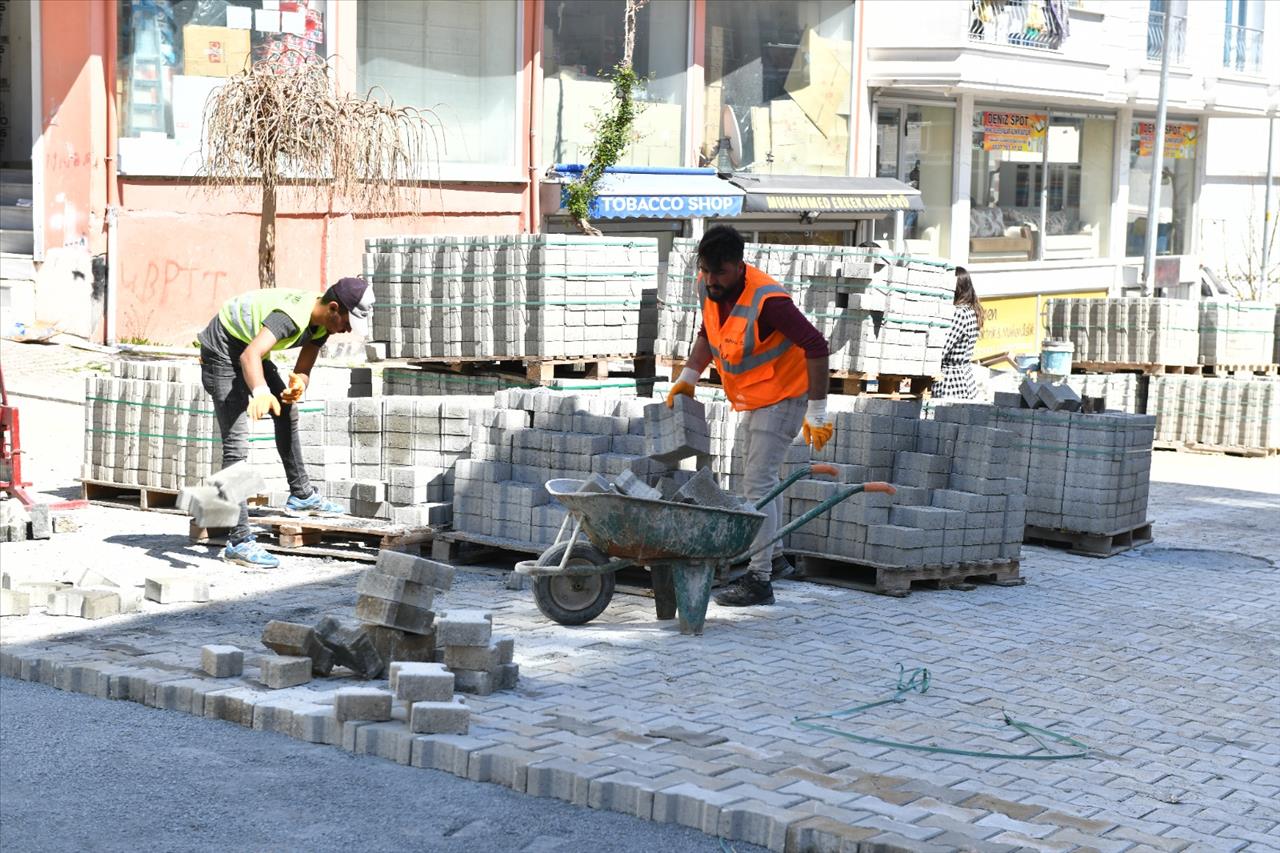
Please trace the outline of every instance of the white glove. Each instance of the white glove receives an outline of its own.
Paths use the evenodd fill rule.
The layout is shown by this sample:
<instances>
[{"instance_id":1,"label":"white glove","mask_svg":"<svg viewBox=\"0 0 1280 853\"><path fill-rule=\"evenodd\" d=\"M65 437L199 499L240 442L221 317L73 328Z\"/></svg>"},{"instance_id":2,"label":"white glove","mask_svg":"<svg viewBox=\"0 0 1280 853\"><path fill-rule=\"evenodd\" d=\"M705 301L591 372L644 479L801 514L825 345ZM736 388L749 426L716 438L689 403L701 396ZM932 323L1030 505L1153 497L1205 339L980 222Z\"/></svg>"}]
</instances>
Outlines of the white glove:
<instances>
[{"instance_id":1,"label":"white glove","mask_svg":"<svg viewBox=\"0 0 1280 853\"><path fill-rule=\"evenodd\" d=\"M827 422L827 398L813 400L809 400L807 406L805 421L812 426L824 426Z\"/></svg>"},{"instance_id":2,"label":"white glove","mask_svg":"<svg viewBox=\"0 0 1280 853\"><path fill-rule=\"evenodd\" d=\"M692 386L696 386L700 378L700 373L694 371L690 368L686 367L681 371L676 384L685 383Z\"/></svg>"}]
</instances>

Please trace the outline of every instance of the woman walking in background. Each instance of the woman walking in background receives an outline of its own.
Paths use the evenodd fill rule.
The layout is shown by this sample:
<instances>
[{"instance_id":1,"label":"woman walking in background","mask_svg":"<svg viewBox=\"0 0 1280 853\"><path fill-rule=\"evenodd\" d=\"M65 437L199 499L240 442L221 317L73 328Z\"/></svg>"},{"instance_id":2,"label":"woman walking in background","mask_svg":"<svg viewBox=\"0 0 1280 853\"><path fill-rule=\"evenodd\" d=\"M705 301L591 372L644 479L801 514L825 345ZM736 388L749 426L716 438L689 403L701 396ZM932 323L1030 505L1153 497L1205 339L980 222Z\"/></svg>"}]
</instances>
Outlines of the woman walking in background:
<instances>
[{"instance_id":1,"label":"woman walking in background","mask_svg":"<svg viewBox=\"0 0 1280 853\"><path fill-rule=\"evenodd\" d=\"M981 304L974 290L970 275L964 267L957 267L953 318L942 356L942 377L932 396L939 398L978 399L978 391L972 367L973 352L983 321Z\"/></svg>"}]
</instances>

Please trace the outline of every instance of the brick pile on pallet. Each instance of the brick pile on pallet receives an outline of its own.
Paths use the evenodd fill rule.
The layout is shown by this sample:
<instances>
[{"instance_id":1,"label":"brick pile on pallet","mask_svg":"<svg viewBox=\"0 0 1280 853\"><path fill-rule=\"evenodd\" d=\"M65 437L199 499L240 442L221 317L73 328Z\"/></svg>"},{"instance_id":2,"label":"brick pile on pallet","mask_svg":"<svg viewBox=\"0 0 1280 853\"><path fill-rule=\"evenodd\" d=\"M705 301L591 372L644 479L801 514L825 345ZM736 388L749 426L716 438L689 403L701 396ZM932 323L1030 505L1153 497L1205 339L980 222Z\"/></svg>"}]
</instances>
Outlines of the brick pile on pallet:
<instances>
[{"instance_id":1,"label":"brick pile on pallet","mask_svg":"<svg viewBox=\"0 0 1280 853\"><path fill-rule=\"evenodd\" d=\"M918 402L852 398L852 410L835 413L835 440L814 457L837 465L842 482L890 481L898 490L894 496L876 493L854 496L790 535L788 549L836 559L904 569L1011 561L1019 559L1024 525L1025 481L1007 462L1013 435L993 426L988 412L971 406L937 406L932 420L921 420ZM797 518L834 493L840 486L829 479L801 480L784 498L786 520ZM793 447L792 464L801 464L808 449L800 445Z\"/></svg>"},{"instance_id":2,"label":"brick pile on pallet","mask_svg":"<svg viewBox=\"0 0 1280 853\"><path fill-rule=\"evenodd\" d=\"M373 322L373 340L386 342L390 358L431 358L552 359L611 355L628 356L647 353L656 330L644 303L655 299L659 249L655 238L594 238L560 235L514 235L510 236L392 237L367 240L364 271L376 294Z\"/></svg>"},{"instance_id":3,"label":"brick pile on pallet","mask_svg":"<svg viewBox=\"0 0 1280 853\"><path fill-rule=\"evenodd\" d=\"M940 372L942 349L951 324L955 275L947 267L919 260L897 265L880 260L874 250L841 247L747 244L744 260L766 272L787 288L796 304L826 337L831 347L830 369L843 372L933 376ZM671 359L687 359L699 325L701 302L697 280L696 240L676 239L670 252L665 279L661 284L657 355Z\"/></svg>"},{"instance_id":4,"label":"brick pile on pallet","mask_svg":"<svg viewBox=\"0 0 1280 853\"><path fill-rule=\"evenodd\" d=\"M1073 357L1076 362L1166 365L1194 365L1199 342L1199 328L1196 303L1185 300L1133 297L1128 298L1070 299L1051 299L1047 301L1048 337L1072 342L1074 348Z\"/></svg>"},{"instance_id":5,"label":"brick pile on pallet","mask_svg":"<svg viewBox=\"0 0 1280 853\"><path fill-rule=\"evenodd\" d=\"M1226 300L1199 302L1199 363L1206 365L1263 365L1271 363L1275 344L1276 306L1253 302Z\"/></svg>"},{"instance_id":6,"label":"brick pile on pallet","mask_svg":"<svg viewBox=\"0 0 1280 853\"><path fill-rule=\"evenodd\" d=\"M1141 404L1140 393L1145 378L1133 373L1092 373L1088 374L1076 374L1066 377L1066 382L1079 396L1101 397L1105 399L1105 408L1132 413L1140 413Z\"/></svg>"},{"instance_id":7,"label":"brick pile on pallet","mask_svg":"<svg viewBox=\"0 0 1280 853\"><path fill-rule=\"evenodd\" d=\"M519 389L495 393L491 409L474 415L469 458L458 461L454 474L454 529L464 533L544 546L553 542L566 514L562 505L550 498L543 485L553 478L587 479L596 472L612 479L646 454L643 408L647 400L603 395L575 395L540 389Z\"/></svg>"},{"instance_id":8,"label":"brick pile on pallet","mask_svg":"<svg viewBox=\"0 0 1280 853\"><path fill-rule=\"evenodd\" d=\"M1015 440L1007 451L1010 475L1026 481L1026 525L1052 529L1106 535L1146 524L1155 418L1119 412L1089 413L984 405L971 407L976 416L987 418L991 425L1014 434Z\"/></svg>"},{"instance_id":9,"label":"brick pile on pallet","mask_svg":"<svg viewBox=\"0 0 1280 853\"><path fill-rule=\"evenodd\" d=\"M1268 453L1280 449L1280 378L1255 376L1245 379L1171 375L1150 377L1146 412L1155 418L1155 438L1160 441L1177 444L1227 448Z\"/></svg>"}]
</instances>

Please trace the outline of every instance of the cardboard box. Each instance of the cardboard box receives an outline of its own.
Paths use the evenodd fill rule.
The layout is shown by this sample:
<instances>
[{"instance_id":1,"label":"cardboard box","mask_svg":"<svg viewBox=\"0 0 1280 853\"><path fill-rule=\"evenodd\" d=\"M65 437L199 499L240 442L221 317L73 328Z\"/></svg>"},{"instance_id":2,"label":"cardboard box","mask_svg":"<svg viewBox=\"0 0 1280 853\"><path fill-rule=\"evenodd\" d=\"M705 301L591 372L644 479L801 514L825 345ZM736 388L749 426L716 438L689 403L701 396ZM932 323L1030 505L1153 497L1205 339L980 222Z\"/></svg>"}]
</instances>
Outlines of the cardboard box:
<instances>
[{"instance_id":1,"label":"cardboard box","mask_svg":"<svg viewBox=\"0 0 1280 853\"><path fill-rule=\"evenodd\" d=\"M216 27L190 25L183 27L184 51L184 73L189 76L214 77L228 77L239 73L247 68L250 54L250 31L225 27Z\"/></svg>"}]
</instances>

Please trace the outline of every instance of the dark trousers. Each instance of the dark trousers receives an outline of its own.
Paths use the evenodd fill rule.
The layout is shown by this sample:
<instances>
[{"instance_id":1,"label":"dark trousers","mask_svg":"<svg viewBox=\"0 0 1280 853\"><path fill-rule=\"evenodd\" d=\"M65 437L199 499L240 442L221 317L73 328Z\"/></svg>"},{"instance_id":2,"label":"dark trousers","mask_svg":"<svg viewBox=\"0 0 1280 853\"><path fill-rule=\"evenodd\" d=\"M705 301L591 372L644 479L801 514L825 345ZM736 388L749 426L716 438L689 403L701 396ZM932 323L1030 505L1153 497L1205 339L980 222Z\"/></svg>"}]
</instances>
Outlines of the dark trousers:
<instances>
[{"instance_id":1,"label":"dark trousers","mask_svg":"<svg viewBox=\"0 0 1280 853\"><path fill-rule=\"evenodd\" d=\"M249 421L247 411L250 392L238 363L231 363L202 346L201 353L203 387L211 395L222 442L222 468L248 458ZM272 415L276 445L292 495L301 498L310 497L314 492L306 472L298 432L299 416L295 406L281 403L281 416ZM228 537L228 542L236 544L253 537L248 522L247 503L242 502L238 524ZM273 362L263 361L264 378L271 392L278 397L286 386Z\"/></svg>"}]
</instances>

